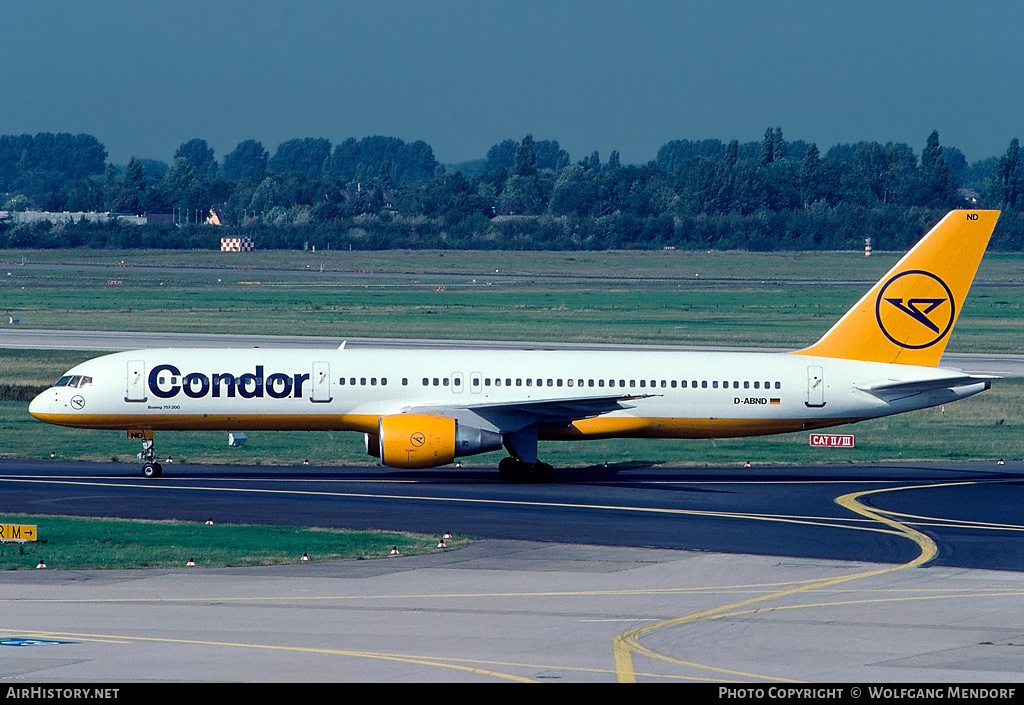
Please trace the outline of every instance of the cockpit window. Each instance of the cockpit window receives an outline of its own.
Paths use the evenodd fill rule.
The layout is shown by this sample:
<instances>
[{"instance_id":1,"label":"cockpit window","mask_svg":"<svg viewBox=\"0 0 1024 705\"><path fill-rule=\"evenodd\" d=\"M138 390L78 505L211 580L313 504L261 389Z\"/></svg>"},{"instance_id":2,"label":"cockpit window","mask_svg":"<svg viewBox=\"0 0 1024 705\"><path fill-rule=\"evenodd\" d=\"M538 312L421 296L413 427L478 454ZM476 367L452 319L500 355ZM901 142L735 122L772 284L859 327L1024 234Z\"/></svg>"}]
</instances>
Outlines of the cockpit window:
<instances>
[{"instance_id":1,"label":"cockpit window","mask_svg":"<svg viewBox=\"0 0 1024 705\"><path fill-rule=\"evenodd\" d=\"M77 375L66 375L61 377L54 386L57 387L62 387L66 386L74 388L80 388L91 387L93 384L93 378L89 376Z\"/></svg>"}]
</instances>

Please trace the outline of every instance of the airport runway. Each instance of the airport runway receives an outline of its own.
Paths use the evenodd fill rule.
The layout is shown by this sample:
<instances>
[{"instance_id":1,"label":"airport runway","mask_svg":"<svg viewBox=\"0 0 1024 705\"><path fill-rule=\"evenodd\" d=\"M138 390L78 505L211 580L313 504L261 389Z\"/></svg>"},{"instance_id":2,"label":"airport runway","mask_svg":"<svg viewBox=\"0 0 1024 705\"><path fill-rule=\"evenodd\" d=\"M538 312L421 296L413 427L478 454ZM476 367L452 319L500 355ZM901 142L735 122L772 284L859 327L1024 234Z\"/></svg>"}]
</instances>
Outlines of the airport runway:
<instances>
[{"instance_id":1,"label":"airport runway","mask_svg":"<svg viewBox=\"0 0 1024 705\"><path fill-rule=\"evenodd\" d=\"M1019 507L1024 505L1024 462L1007 462L776 466L746 469L713 468L559 469L554 484L508 484L491 468L447 468L413 471L360 467L288 468L255 466L167 465L162 479L142 479L134 465L4 459L0 461L0 511L201 521L384 529L514 540L535 540L598 545L642 547L897 563L911 559L919 549L913 541L895 540L892 531L837 497L866 492L864 504L889 516L920 516L920 525L940 543L935 565L1024 571L1024 557L1019 550Z\"/></svg>"},{"instance_id":2,"label":"airport runway","mask_svg":"<svg viewBox=\"0 0 1024 705\"><path fill-rule=\"evenodd\" d=\"M1024 499L1024 463L977 463L775 468L755 475L748 470L669 468L566 474L550 485L506 485L475 469L396 473L334 468L295 471L223 467L175 467L156 483L129 476L124 465L0 460L0 511L169 517L334 526L405 528L485 537L466 550L431 556L263 568L138 571L15 571L0 575L5 615L0 635L61 643L13 649L0 658L0 676L35 681L194 680L428 681L432 680L657 681L991 682L1020 680L1024 623L1019 607L1024 585L1019 509Z\"/></svg>"},{"instance_id":3,"label":"airport runway","mask_svg":"<svg viewBox=\"0 0 1024 705\"><path fill-rule=\"evenodd\" d=\"M0 332L0 348L52 350L87 350L101 352L178 347L213 348L336 348L342 344L354 347L439 349L520 349L631 350L706 351L725 352L738 351L787 352L780 349L724 347L586 344L547 342L488 341L300 336L287 336L106 331L85 331L2 328ZM946 353L941 361L943 366L960 369L973 373L985 373L1008 377L1024 377L1024 355L969 353Z\"/></svg>"}]
</instances>

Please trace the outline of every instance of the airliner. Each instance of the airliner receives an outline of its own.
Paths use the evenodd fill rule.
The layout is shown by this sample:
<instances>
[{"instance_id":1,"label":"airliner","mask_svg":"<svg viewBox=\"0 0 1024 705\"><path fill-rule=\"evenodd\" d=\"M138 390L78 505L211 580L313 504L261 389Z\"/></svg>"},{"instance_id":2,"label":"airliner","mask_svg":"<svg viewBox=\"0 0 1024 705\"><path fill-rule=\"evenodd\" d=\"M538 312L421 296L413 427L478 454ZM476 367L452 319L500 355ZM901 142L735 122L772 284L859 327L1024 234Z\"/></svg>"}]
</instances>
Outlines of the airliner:
<instances>
[{"instance_id":1,"label":"airliner","mask_svg":"<svg viewBox=\"0 0 1024 705\"><path fill-rule=\"evenodd\" d=\"M367 453L391 468L429 468L453 463L458 458L505 448L509 455L498 464L501 477L514 481L549 480L554 469L538 459L538 441L619 438L711 439L808 431L941 405L988 390L993 378L937 367L999 216L999 211L956 210L947 214L814 345L794 352L606 351L478 349L344 349L159 349L110 354L78 364L30 403L29 412L40 421L74 428L123 430L142 443L142 474L148 478L162 475L154 447L154 432L168 430L250 431L255 430L351 431L364 433Z\"/></svg>"}]
</instances>

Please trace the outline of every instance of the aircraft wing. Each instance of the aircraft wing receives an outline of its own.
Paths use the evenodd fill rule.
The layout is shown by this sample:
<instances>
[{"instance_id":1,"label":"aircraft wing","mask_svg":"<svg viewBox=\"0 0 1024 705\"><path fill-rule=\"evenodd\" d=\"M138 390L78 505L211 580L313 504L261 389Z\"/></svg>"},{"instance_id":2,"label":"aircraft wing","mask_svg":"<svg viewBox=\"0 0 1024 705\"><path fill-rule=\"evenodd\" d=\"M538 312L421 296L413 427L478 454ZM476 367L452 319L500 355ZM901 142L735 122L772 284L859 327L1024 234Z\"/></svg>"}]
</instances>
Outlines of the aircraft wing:
<instances>
[{"instance_id":1,"label":"aircraft wing","mask_svg":"<svg viewBox=\"0 0 1024 705\"><path fill-rule=\"evenodd\" d=\"M626 395L549 399L540 399L511 402L488 402L459 405L416 406L403 409L403 413L431 413L458 417L461 412L468 411L486 420L502 431L513 431L535 424L567 424L577 420L594 417L617 410L634 408L631 402L660 395Z\"/></svg>"},{"instance_id":2,"label":"aircraft wing","mask_svg":"<svg viewBox=\"0 0 1024 705\"><path fill-rule=\"evenodd\" d=\"M925 392L956 388L984 383L988 389L992 380L1000 377L985 375L978 375L960 374L940 378L912 381L887 381L856 387L860 390L869 393L884 401L889 402Z\"/></svg>"}]
</instances>

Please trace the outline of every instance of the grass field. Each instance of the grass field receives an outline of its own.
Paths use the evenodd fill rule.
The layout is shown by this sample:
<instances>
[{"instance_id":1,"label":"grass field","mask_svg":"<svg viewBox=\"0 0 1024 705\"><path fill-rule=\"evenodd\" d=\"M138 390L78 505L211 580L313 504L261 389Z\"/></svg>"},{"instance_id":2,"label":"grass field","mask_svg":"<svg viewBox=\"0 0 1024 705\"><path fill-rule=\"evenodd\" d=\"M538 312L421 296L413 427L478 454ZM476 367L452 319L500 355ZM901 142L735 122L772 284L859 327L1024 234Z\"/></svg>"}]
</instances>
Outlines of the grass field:
<instances>
[{"instance_id":1,"label":"grass field","mask_svg":"<svg viewBox=\"0 0 1024 705\"><path fill-rule=\"evenodd\" d=\"M886 252L866 260L861 253L643 252L575 253L455 252L309 253L125 252L79 251L0 251L0 300L5 314L21 318L20 326L33 328L295 334L347 337L388 337L753 346L796 348L812 343L833 324L898 257ZM857 433L855 450L809 449L806 434L749 439L723 439L713 448L707 441L607 441L541 444L542 458L558 466L613 464L861 461L905 458L1018 458L1024 456L1020 441L1022 381L1004 379L983 394L947 407L867 422L835 431ZM376 462L363 454L361 437L355 434L251 433L244 448L228 448L224 433L159 433L156 450L179 461L296 465ZM988 255L952 337L949 351L1021 353L1024 255ZM29 417L23 400L0 402L0 456L112 459L134 464L137 447L119 432L84 431L46 426ZM92 353L0 350L0 385L45 386ZM494 466L502 454L495 453L470 460ZM513 276L486 278L495 269Z\"/></svg>"},{"instance_id":2,"label":"grass field","mask_svg":"<svg viewBox=\"0 0 1024 705\"><path fill-rule=\"evenodd\" d=\"M227 268L229 253L177 252L152 254L75 251L66 256L74 267L35 261L54 252L31 252L31 265L0 268L0 334L10 315L19 318L21 327L61 329L293 334L347 337L383 337L789 347L804 347L825 332L895 260L894 256L866 258L855 253L600 253L568 255L561 253L293 253L238 253L253 267L281 267L272 273ZM967 301L948 349L952 352L1019 352L1024 289L1012 278L1024 270L1024 256L1000 255ZM484 257L498 258L496 270L515 260L509 271L532 263L534 273L486 280L481 274ZM108 265L135 257L141 263L131 268L94 270L96 263ZM344 258L360 257L346 272L376 272L337 278ZM331 269L306 271L301 261L331 260ZM0 251L0 261L20 262L20 252ZM141 264L150 260L166 265L158 270ZM690 269L707 270L708 276L692 277Z\"/></svg>"},{"instance_id":3,"label":"grass field","mask_svg":"<svg viewBox=\"0 0 1024 705\"><path fill-rule=\"evenodd\" d=\"M209 525L192 522L78 518L55 516L0 515L0 524L36 524L39 540L22 544L0 544L0 570L35 569L42 560L49 569L183 568L190 559L199 567L296 564L306 553L310 562L317 562L388 557L394 547L403 555L415 555L459 548L467 544L468 538L445 539L446 549L437 548L439 537L396 532L361 531L264 525Z\"/></svg>"},{"instance_id":4,"label":"grass field","mask_svg":"<svg viewBox=\"0 0 1024 705\"><path fill-rule=\"evenodd\" d=\"M21 266L73 265L84 271L91 267L118 267L126 277L144 276L154 268L215 270L215 277L234 272L238 278L250 278L244 272L270 270L298 273L335 272L384 275L408 274L435 277L465 276L479 278L494 274L525 278L562 277L643 279L729 279L741 281L782 280L877 281L904 253L876 251L867 259L861 251L837 252L788 252L754 253L743 251L647 251L559 252L395 250L383 251L270 251L239 253L168 250L76 250L0 250L0 266L15 274ZM1022 282L1024 253L988 253L980 266L978 280L993 282ZM210 275L193 273L197 279Z\"/></svg>"}]
</instances>

